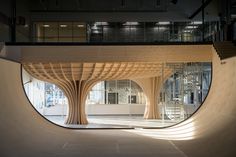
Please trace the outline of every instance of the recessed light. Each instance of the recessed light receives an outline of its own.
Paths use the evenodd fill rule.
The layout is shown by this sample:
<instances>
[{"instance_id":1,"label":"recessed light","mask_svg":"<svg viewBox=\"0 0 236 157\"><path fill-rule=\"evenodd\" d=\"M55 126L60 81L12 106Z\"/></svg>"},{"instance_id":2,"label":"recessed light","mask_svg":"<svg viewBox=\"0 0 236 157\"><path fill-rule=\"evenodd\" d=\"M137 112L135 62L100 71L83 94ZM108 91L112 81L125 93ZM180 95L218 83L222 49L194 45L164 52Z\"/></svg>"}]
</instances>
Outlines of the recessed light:
<instances>
[{"instance_id":1,"label":"recessed light","mask_svg":"<svg viewBox=\"0 0 236 157\"><path fill-rule=\"evenodd\" d=\"M185 30L182 32L187 33L191 33L191 30Z\"/></svg>"},{"instance_id":2,"label":"recessed light","mask_svg":"<svg viewBox=\"0 0 236 157\"><path fill-rule=\"evenodd\" d=\"M199 27L197 26L187 26L184 28L189 29L195 29Z\"/></svg>"},{"instance_id":3,"label":"recessed light","mask_svg":"<svg viewBox=\"0 0 236 157\"><path fill-rule=\"evenodd\" d=\"M77 27L82 28L85 26L82 24L78 24Z\"/></svg>"},{"instance_id":4,"label":"recessed light","mask_svg":"<svg viewBox=\"0 0 236 157\"><path fill-rule=\"evenodd\" d=\"M95 25L109 25L108 22L95 22Z\"/></svg>"},{"instance_id":5,"label":"recessed light","mask_svg":"<svg viewBox=\"0 0 236 157\"><path fill-rule=\"evenodd\" d=\"M47 28L51 26L47 24L45 24L44 23L43 27Z\"/></svg>"},{"instance_id":6,"label":"recessed light","mask_svg":"<svg viewBox=\"0 0 236 157\"><path fill-rule=\"evenodd\" d=\"M155 24L160 25L169 25L171 23L167 21L165 22L158 22Z\"/></svg>"},{"instance_id":7,"label":"recessed light","mask_svg":"<svg viewBox=\"0 0 236 157\"><path fill-rule=\"evenodd\" d=\"M194 21L189 24L197 25L201 25L202 23L202 21Z\"/></svg>"},{"instance_id":8,"label":"recessed light","mask_svg":"<svg viewBox=\"0 0 236 157\"><path fill-rule=\"evenodd\" d=\"M68 26L64 24L62 24L61 23L60 27L64 28Z\"/></svg>"},{"instance_id":9,"label":"recessed light","mask_svg":"<svg viewBox=\"0 0 236 157\"><path fill-rule=\"evenodd\" d=\"M131 26L129 25L134 26L135 26L139 24L138 22L126 22L122 25L127 26Z\"/></svg>"}]
</instances>

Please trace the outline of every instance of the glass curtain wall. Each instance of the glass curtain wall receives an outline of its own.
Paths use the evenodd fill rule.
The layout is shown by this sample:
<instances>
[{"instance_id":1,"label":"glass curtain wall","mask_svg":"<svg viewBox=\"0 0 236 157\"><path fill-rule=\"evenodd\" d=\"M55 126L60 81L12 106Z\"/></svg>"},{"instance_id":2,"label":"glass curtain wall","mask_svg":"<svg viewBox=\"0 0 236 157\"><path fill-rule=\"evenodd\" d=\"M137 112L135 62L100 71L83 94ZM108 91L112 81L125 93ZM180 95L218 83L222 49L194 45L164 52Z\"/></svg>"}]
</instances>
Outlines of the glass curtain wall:
<instances>
[{"instance_id":1,"label":"glass curtain wall","mask_svg":"<svg viewBox=\"0 0 236 157\"><path fill-rule=\"evenodd\" d=\"M145 96L141 88L141 87L134 82L130 80L113 80L109 81L103 81L98 83L92 88L87 97L86 104L145 104Z\"/></svg>"},{"instance_id":2,"label":"glass curtain wall","mask_svg":"<svg viewBox=\"0 0 236 157\"><path fill-rule=\"evenodd\" d=\"M162 104L161 102L162 114L162 118L165 119L175 120L180 121L185 119L192 115L200 106L204 100L208 92L210 86L211 78L211 63L184 63L180 64L168 64L173 69L174 73L171 77L166 80L164 84L162 93L164 97Z\"/></svg>"},{"instance_id":3,"label":"glass curtain wall","mask_svg":"<svg viewBox=\"0 0 236 157\"><path fill-rule=\"evenodd\" d=\"M198 21L194 21L190 22L34 22L34 41L39 42L197 42L202 41L202 22ZM210 22L206 22L204 27L205 37L206 41L210 41L214 40L216 34L219 29L219 23L215 21Z\"/></svg>"},{"instance_id":4,"label":"glass curtain wall","mask_svg":"<svg viewBox=\"0 0 236 157\"><path fill-rule=\"evenodd\" d=\"M86 42L87 40L87 26L85 23L81 22L38 22L34 24L35 31L34 40L34 41L39 42Z\"/></svg>"},{"instance_id":5,"label":"glass curtain wall","mask_svg":"<svg viewBox=\"0 0 236 157\"><path fill-rule=\"evenodd\" d=\"M29 99L32 104L38 112L49 120L55 123L60 124L64 121L67 115L68 103L68 101L63 92L56 85L46 82L38 80L32 77L26 72L24 70L23 75L23 80L24 88Z\"/></svg>"}]
</instances>

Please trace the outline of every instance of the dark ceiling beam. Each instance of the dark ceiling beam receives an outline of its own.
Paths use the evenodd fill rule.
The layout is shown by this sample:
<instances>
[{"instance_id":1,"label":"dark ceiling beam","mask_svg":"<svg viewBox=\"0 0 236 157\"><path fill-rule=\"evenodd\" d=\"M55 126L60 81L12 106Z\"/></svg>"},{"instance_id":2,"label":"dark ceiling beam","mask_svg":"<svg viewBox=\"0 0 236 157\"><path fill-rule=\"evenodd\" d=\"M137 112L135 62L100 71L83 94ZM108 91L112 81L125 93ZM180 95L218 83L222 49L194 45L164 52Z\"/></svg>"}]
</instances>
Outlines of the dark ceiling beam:
<instances>
[{"instance_id":1,"label":"dark ceiling beam","mask_svg":"<svg viewBox=\"0 0 236 157\"><path fill-rule=\"evenodd\" d=\"M202 4L190 17L189 15L189 19L192 19L202 11L202 9L203 9L209 5L212 0L206 0L204 4Z\"/></svg>"}]
</instances>

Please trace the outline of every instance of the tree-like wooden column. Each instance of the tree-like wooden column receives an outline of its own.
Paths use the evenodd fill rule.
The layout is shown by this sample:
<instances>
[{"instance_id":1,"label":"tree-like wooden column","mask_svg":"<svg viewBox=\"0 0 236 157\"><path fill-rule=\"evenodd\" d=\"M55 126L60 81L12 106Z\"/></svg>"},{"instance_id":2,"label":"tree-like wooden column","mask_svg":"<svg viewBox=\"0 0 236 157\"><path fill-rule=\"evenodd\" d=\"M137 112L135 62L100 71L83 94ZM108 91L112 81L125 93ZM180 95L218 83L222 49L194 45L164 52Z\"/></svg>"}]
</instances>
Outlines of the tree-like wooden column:
<instances>
[{"instance_id":1,"label":"tree-like wooden column","mask_svg":"<svg viewBox=\"0 0 236 157\"><path fill-rule=\"evenodd\" d=\"M149 119L158 119L160 118L160 114L158 106L159 100L160 90L162 85L162 81L160 76L156 77L153 77L148 79L149 90L147 91L148 97L146 106L144 114L144 118Z\"/></svg>"},{"instance_id":2,"label":"tree-like wooden column","mask_svg":"<svg viewBox=\"0 0 236 157\"><path fill-rule=\"evenodd\" d=\"M89 77L84 80L83 75L83 64L44 64L40 63L38 64L34 64L24 65L25 69L32 75L37 78L54 84L58 86L63 92L67 98L68 100L68 111L67 118L65 122L67 124L88 124L88 123L85 112L85 103L87 94L90 88L96 81L97 80L93 80ZM88 75L91 76L93 75Z\"/></svg>"},{"instance_id":3,"label":"tree-like wooden column","mask_svg":"<svg viewBox=\"0 0 236 157\"><path fill-rule=\"evenodd\" d=\"M69 104L68 111L68 115L67 119L65 123L68 124L88 124L88 123L85 112L85 105L86 97L90 87L92 86L92 82L91 82L84 80L78 80L74 81L69 81L58 84L56 83L63 91L66 96L68 99L68 106Z\"/></svg>"},{"instance_id":4,"label":"tree-like wooden column","mask_svg":"<svg viewBox=\"0 0 236 157\"><path fill-rule=\"evenodd\" d=\"M144 114L144 118L147 119L156 119L160 118L160 114L158 106L159 100L159 95L162 83L161 76L157 76L157 77L146 78L142 79L137 79L133 81L137 82L140 85L144 92L146 96L146 105Z\"/></svg>"},{"instance_id":5,"label":"tree-like wooden column","mask_svg":"<svg viewBox=\"0 0 236 157\"><path fill-rule=\"evenodd\" d=\"M135 82L139 84L146 96L146 104L145 108L144 117L146 119L157 119L161 118L160 113L158 106L158 105L160 101L160 95L161 89L163 86L164 81L172 74L172 71L170 70L166 70L167 68L162 70L165 70L165 74L166 75L161 75L154 77L138 79L134 79Z\"/></svg>"}]
</instances>

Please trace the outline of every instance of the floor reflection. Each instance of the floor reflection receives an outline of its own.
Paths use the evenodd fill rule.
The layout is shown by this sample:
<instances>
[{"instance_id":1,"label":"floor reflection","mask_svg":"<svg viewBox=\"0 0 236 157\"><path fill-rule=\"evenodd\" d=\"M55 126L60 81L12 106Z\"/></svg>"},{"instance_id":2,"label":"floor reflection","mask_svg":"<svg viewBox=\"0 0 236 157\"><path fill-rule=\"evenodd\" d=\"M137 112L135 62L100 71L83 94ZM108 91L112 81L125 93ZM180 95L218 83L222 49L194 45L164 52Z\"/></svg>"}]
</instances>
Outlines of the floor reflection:
<instances>
[{"instance_id":1,"label":"floor reflection","mask_svg":"<svg viewBox=\"0 0 236 157\"><path fill-rule=\"evenodd\" d=\"M63 126L77 128L157 128L169 126L173 125L179 122L180 121L171 120L151 119L145 119L141 116L88 116L89 125L65 125L64 122L66 117L64 116L46 116L46 118L55 123Z\"/></svg>"},{"instance_id":2,"label":"floor reflection","mask_svg":"<svg viewBox=\"0 0 236 157\"><path fill-rule=\"evenodd\" d=\"M157 139L172 140L190 140L194 139L195 135L195 129L194 122L191 120L193 119L190 119L186 121L182 124L181 122L180 124L169 128L157 129L149 129L137 128L133 130L126 130L126 131L144 136L145 136Z\"/></svg>"}]
</instances>

